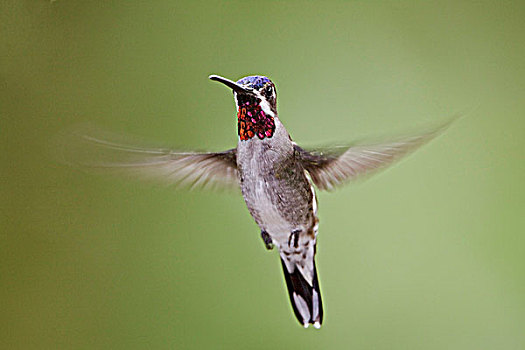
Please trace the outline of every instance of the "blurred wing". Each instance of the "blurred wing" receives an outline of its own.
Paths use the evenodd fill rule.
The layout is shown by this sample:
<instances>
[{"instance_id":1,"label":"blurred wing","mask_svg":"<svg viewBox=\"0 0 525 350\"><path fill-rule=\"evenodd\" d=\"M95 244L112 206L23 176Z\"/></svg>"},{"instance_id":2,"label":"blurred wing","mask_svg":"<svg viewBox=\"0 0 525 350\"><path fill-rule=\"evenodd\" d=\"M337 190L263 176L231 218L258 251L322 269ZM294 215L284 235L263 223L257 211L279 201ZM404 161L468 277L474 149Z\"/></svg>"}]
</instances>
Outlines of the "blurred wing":
<instances>
[{"instance_id":1,"label":"blurred wing","mask_svg":"<svg viewBox=\"0 0 525 350\"><path fill-rule=\"evenodd\" d=\"M348 181L361 177L366 174L370 174L388 166L404 156L410 153L435 137L447 128L451 122L433 130L417 135L399 138L393 141L381 143L364 145L345 146L328 148L322 151L312 151L304 150L295 144L296 151L304 167L309 173L316 186L321 190L331 190L343 184Z\"/></svg>"},{"instance_id":2,"label":"blurred wing","mask_svg":"<svg viewBox=\"0 0 525 350\"><path fill-rule=\"evenodd\" d=\"M71 165L77 166L94 171L121 173L183 187L211 189L239 188L237 176L236 161L236 150L232 149L222 152L215 153L209 152L182 152L160 148L136 147L124 143L108 141L108 133L104 133L104 138L92 136L82 131L68 133L66 137L61 139L59 153L63 161ZM98 130L95 134L102 134ZM115 134L110 137L116 139Z\"/></svg>"}]
</instances>

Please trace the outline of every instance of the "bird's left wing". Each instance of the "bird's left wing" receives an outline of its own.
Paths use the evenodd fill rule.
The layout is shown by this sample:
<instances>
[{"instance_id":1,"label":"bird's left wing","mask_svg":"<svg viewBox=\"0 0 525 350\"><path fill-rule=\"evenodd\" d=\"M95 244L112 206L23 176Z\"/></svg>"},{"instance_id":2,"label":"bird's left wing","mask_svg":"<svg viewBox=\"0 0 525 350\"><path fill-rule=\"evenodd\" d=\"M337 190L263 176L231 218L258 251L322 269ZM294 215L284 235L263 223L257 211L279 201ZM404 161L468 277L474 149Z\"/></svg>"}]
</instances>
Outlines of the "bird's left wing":
<instances>
[{"instance_id":1,"label":"bird's left wing","mask_svg":"<svg viewBox=\"0 0 525 350\"><path fill-rule=\"evenodd\" d=\"M167 148L159 148L131 146L127 138L97 131L93 131L87 128L81 128L72 132L68 132L66 137L61 137L58 152L62 161L68 164L93 171L102 172L120 173L183 187L209 189L239 189L236 164L236 150L232 149L222 152L185 152L177 151ZM119 141L112 141L119 138Z\"/></svg>"},{"instance_id":2,"label":"bird's left wing","mask_svg":"<svg viewBox=\"0 0 525 350\"><path fill-rule=\"evenodd\" d=\"M391 141L368 144L336 147L309 151L295 145L296 155L310 175L315 185L321 190L331 190L349 181L377 171L388 166L432 139L438 135L449 126L451 121L441 126L428 131L410 136L401 137Z\"/></svg>"}]
</instances>

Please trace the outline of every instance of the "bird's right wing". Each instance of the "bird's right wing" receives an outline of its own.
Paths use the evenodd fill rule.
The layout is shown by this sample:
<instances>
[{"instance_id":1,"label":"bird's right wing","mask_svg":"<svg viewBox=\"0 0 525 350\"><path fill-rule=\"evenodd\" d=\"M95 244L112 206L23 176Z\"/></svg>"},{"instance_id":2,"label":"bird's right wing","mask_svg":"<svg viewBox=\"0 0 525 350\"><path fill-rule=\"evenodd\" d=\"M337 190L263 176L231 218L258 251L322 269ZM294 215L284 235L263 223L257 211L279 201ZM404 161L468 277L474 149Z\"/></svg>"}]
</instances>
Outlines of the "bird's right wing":
<instances>
[{"instance_id":1,"label":"bird's right wing","mask_svg":"<svg viewBox=\"0 0 525 350\"><path fill-rule=\"evenodd\" d=\"M140 147L129 145L128 138L124 138L125 141L109 141L117 139L122 140L122 137L90 128L79 128L73 132L69 132L64 136L59 138L59 146L57 150L61 161L71 165L92 171L118 173L152 180L183 187L209 189L239 189L236 164L236 150L232 149L222 152L183 152L165 148Z\"/></svg>"},{"instance_id":2,"label":"bird's right wing","mask_svg":"<svg viewBox=\"0 0 525 350\"><path fill-rule=\"evenodd\" d=\"M306 170L307 170L316 186L321 190L331 190L347 182L375 172L388 166L434 138L447 128L453 120L445 124L429 131L384 142L327 148L320 150L315 150L309 151L295 145L296 154Z\"/></svg>"}]
</instances>

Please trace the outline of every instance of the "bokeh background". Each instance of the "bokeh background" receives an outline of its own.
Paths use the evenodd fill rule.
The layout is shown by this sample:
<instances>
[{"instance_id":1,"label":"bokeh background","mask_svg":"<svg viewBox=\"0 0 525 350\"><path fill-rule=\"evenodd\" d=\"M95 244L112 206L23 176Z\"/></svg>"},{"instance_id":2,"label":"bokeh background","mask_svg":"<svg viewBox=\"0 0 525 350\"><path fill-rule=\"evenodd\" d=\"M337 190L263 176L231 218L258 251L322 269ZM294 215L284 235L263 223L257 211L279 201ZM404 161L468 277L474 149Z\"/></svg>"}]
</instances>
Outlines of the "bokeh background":
<instances>
[{"instance_id":1,"label":"bokeh background","mask_svg":"<svg viewBox=\"0 0 525 350\"><path fill-rule=\"evenodd\" d=\"M0 209L0 349L280 349L525 349L525 40L524 1L369 1L308 2L194 1L71 1L3 0L1 4L0 109ZM354 183L336 192L319 194L320 231L317 261L326 313L321 331L300 328L291 311L276 251L267 252L239 194L190 192L86 173L57 163L49 153L50 140L71 126L87 122L114 132L136 135L157 145L214 150L230 149L236 142L235 109L230 91L206 78L213 73L236 79L249 74L269 75L278 87L280 117L298 144L313 145L400 133L442 121L459 112L469 112L442 136L392 168L364 182Z\"/></svg>"}]
</instances>

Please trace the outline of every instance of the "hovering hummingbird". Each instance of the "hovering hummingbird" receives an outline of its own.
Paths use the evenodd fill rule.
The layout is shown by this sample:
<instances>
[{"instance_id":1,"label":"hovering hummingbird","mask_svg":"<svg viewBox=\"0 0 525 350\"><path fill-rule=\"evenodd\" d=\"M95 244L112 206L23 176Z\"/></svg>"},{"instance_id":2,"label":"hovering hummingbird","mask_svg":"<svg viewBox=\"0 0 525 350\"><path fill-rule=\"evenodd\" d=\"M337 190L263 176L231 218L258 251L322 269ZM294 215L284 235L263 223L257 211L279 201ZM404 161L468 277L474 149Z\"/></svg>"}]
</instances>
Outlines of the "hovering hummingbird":
<instances>
[{"instance_id":1,"label":"hovering hummingbird","mask_svg":"<svg viewBox=\"0 0 525 350\"><path fill-rule=\"evenodd\" d=\"M129 146L82 134L82 140L105 152L95 152L96 162L77 160L82 157L75 150L73 162L98 168L118 169L163 178L169 182L194 188L227 187L240 188L248 209L261 231L260 235L267 249L278 248L290 300L296 317L306 329L310 324L319 329L323 320L323 308L315 261L318 224L315 186L320 190L331 190L345 182L385 167L438 135L448 124L425 133L396 139L388 142L308 150L302 148L293 141L278 117L276 87L269 78L262 76L247 76L235 82L217 75L210 75L210 79L220 82L232 90L236 104L238 141L237 147L223 152L180 152L167 149L154 149ZM92 146L88 153L93 157Z\"/></svg>"}]
</instances>

